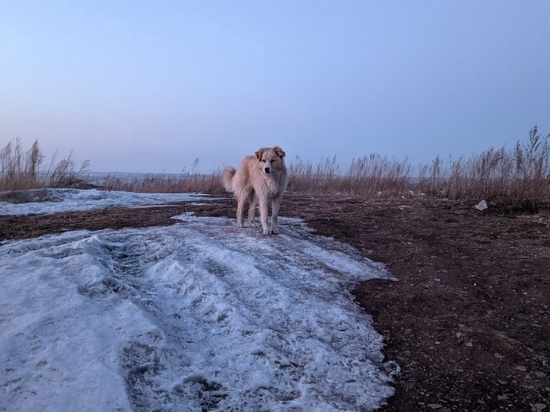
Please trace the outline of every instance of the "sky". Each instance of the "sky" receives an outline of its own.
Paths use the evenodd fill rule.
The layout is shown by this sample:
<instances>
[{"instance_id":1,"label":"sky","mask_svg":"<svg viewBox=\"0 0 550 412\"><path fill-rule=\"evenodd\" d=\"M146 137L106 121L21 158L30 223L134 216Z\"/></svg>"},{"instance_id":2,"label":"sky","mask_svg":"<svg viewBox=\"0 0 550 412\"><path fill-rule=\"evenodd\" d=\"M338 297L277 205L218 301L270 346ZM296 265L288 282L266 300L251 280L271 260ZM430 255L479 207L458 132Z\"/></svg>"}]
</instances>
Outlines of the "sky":
<instances>
[{"instance_id":1,"label":"sky","mask_svg":"<svg viewBox=\"0 0 550 412\"><path fill-rule=\"evenodd\" d=\"M314 164L334 156L344 169L352 159L375 153L397 160L408 159L413 165L432 161L437 156L468 157L492 147L512 146L519 140L524 141L535 124L544 136L550 133L550 2L545 0L427 1L304 0L256 1L0 1L0 147L19 137L27 148L37 139L46 157L72 155L76 161L90 160L91 171L106 172L178 173L190 169L197 158L198 169L206 172L237 164L260 147L278 145L286 151L288 163L300 159Z\"/></svg>"},{"instance_id":2,"label":"sky","mask_svg":"<svg viewBox=\"0 0 550 412\"><path fill-rule=\"evenodd\" d=\"M282 218L280 235L273 237L262 236L261 229L237 229L235 219L196 217L187 214L176 217L181 223L159 228L128 228L120 230L73 231L31 239L0 242L0 309L2 325L0 360L0 411L122 411L141 410L277 411L300 410L311 411L374 410L395 392L391 384L400 366L382 354L384 339L373 327L372 318L355 303L351 291L359 281L390 277L384 266L364 258L352 247L312 233L300 219ZM58 200L19 205L19 213L52 213L69 210L89 210L113 204L129 207L150 204L152 195L112 192L57 190L48 192ZM158 204L172 202L177 195L156 195ZM193 201L193 197L180 195L180 199Z\"/></svg>"}]
</instances>

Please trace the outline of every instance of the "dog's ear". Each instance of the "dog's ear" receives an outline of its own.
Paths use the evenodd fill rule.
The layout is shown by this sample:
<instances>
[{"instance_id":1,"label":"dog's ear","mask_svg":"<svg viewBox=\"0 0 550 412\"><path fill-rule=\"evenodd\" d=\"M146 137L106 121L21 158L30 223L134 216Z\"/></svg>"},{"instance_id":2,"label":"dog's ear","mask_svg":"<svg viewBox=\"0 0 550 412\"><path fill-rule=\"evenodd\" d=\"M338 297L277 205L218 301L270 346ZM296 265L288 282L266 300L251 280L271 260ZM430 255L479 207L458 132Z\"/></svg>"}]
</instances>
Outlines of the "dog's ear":
<instances>
[{"instance_id":1,"label":"dog's ear","mask_svg":"<svg viewBox=\"0 0 550 412\"><path fill-rule=\"evenodd\" d=\"M255 155L258 161L261 161L261 158L263 153L265 149L263 148L255 152Z\"/></svg>"},{"instance_id":2,"label":"dog's ear","mask_svg":"<svg viewBox=\"0 0 550 412\"><path fill-rule=\"evenodd\" d=\"M286 154L285 153L279 146L275 146L273 149L277 155L281 158L285 157Z\"/></svg>"}]
</instances>

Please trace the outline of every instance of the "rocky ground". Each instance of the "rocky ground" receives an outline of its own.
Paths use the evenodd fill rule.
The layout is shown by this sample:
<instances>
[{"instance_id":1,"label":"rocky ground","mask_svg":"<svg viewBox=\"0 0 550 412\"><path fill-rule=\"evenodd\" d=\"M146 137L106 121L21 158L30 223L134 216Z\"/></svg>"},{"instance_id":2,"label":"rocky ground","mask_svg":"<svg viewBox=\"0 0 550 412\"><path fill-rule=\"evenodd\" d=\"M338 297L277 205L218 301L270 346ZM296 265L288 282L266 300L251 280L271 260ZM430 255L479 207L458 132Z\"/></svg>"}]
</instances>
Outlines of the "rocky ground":
<instances>
[{"instance_id":1,"label":"rocky ground","mask_svg":"<svg viewBox=\"0 0 550 412\"><path fill-rule=\"evenodd\" d=\"M354 292L359 304L372 314L377 330L386 337L385 355L399 364L402 370L396 378L396 393L382 411L550 411L550 212L525 213L490 209L482 213L475 210L473 204L444 200L416 199L370 199L336 196L310 197L289 193L283 201L282 216L302 217L318 233L354 245L364 256L385 264L398 281L376 280L358 285ZM183 204L139 209L109 208L101 211L65 213L45 216L0 216L0 240L32 237L69 230L168 225L176 223L170 216L191 211L204 216L234 216L235 202L229 198L200 205Z\"/></svg>"}]
</instances>

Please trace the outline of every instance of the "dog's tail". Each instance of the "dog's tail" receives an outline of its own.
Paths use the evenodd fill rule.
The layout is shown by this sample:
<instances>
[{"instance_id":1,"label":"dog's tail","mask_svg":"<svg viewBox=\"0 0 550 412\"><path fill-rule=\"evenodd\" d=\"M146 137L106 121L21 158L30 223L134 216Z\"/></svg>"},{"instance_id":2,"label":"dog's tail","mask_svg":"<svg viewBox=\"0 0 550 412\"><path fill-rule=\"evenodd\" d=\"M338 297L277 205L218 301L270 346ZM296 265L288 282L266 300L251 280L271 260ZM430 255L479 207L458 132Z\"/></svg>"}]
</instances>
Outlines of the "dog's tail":
<instances>
[{"instance_id":1,"label":"dog's tail","mask_svg":"<svg viewBox=\"0 0 550 412\"><path fill-rule=\"evenodd\" d=\"M223 185L226 191L230 192L234 192L232 181L236 171L237 170L230 166L225 168L222 175L222 179Z\"/></svg>"}]
</instances>

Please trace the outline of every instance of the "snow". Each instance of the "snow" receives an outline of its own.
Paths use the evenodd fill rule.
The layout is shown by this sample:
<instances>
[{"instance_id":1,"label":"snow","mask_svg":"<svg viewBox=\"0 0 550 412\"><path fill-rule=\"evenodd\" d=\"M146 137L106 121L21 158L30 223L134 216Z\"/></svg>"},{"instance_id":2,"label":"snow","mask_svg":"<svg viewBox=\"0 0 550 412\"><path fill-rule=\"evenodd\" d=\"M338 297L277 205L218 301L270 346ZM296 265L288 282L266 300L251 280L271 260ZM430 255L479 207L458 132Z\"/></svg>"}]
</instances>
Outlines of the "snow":
<instances>
[{"instance_id":1,"label":"snow","mask_svg":"<svg viewBox=\"0 0 550 412\"><path fill-rule=\"evenodd\" d=\"M139 207L186 201L200 201L213 198L206 195L188 194L157 194L110 191L67 189L40 189L26 191L20 195L19 204L0 200L0 215L49 214L59 212L97 210L115 206L134 207ZM11 192L0 192L0 199L11 194Z\"/></svg>"},{"instance_id":2,"label":"snow","mask_svg":"<svg viewBox=\"0 0 550 412\"><path fill-rule=\"evenodd\" d=\"M389 276L383 266L363 258L351 247L314 234L298 219L282 218L280 235L266 238L256 229L236 229L234 219L181 216L178 224L166 227L95 231L75 231L28 240L10 241L0 244L0 410L165 411L217 410L222 411L290 411L373 410L393 394L391 370L395 365L382 359L383 338L372 327L370 316L354 302L350 290L358 281ZM64 193L84 210L98 201L83 193ZM135 194L111 193L109 202L135 204ZM34 204L33 213L53 213L63 202L44 203L42 212ZM155 195L155 201L173 201L172 196Z\"/></svg>"}]
</instances>

